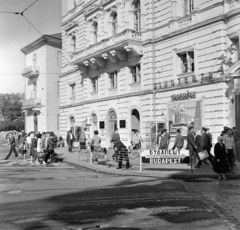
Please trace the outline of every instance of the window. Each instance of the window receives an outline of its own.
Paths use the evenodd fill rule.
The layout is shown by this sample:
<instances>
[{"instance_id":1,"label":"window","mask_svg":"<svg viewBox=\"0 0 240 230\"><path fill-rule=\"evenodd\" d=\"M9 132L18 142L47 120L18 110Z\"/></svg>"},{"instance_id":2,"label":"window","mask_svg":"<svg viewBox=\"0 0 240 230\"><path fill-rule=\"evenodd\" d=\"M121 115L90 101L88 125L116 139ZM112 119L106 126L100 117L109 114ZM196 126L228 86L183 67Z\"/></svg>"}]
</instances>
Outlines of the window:
<instances>
[{"instance_id":1,"label":"window","mask_svg":"<svg viewBox=\"0 0 240 230\"><path fill-rule=\"evenodd\" d=\"M229 48L228 48L230 52L231 54L232 52L232 56L230 57L233 57L233 62L235 62L239 60L240 60L240 49L239 42L239 38L233 38L232 40L231 38L232 44Z\"/></svg>"},{"instance_id":2,"label":"window","mask_svg":"<svg viewBox=\"0 0 240 230\"><path fill-rule=\"evenodd\" d=\"M188 50L190 51L186 51L178 54L179 59L180 63L180 74L189 73L194 72L195 68L194 70L194 51L192 50Z\"/></svg>"},{"instance_id":3,"label":"window","mask_svg":"<svg viewBox=\"0 0 240 230\"><path fill-rule=\"evenodd\" d=\"M57 130L60 130L60 115L58 113L57 118Z\"/></svg>"},{"instance_id":4,"label":"window","mask_svg":"<svg viewBox=\"0 0 240 230\"><path fill-rule=\"evenodd\" d=\"M139 63L138 65L137 65L133 67L132 68L132 83L136 83L141 82L141 67Z\"/></svg>"},{"instance_id":5,"label":"window","mask_svg":"<svg viewBox=\"0 0 240 230\"><path fill-rule=\"evenodd\" d=\"M91 80L92 86L92 93L94 93L98 92L98 77L96 77Z\"/></svg>"},{"instance_id":6,"label":"window","mask_svg":"<svg viewBox=\"0 0 240 230\"><path fill-rule=\"evenodd\" d=\"M61 82L57 81L57 98L59 98L60 87L60 83Z\"/></svg>"},{"instance_id":7,"label":"window","mask_svg":"<svg viewBox=\"0 0 240 230\"><path fill-rule=\"evenodd\" d=\"M75 98L76 96L76 84L74 83L75 84L71 84L70 87L70 98Z\"/></svg>"},{"instance_id":8,"label":"window","mask_svg":"<svg viewBox=\"0 0 240 230\"><path fill-rule=\"evenodd\" d=\"M117 22L118 24L117 19L117 12L114 11L112 14L112 35L116 35L118 31L118 27Z\"/></svg>"},{"instance_id":9,"label":"window","mask_svg":"<svg viewBox=\"0 0 240 230\"><path fill-rule=\"evenodd\" d=\"M74 34L71 38L71 52L76 52L76 37Z\"/></svg>"},{"instance_id":10,"label":"window","mask_svg":"<svg viewBox=\"0 0 240 230\"><path fill-rule=\"evenodd\" d=\"M96 22L94 22L93 27L93 41L95 45L98 41L98 23Z\"/></svg>"},{"instance_id":11,"label":"window","mask_svg":"<svg viewBox=\"0 0 240 230\"><path fill-rule=\"evenodd\" d=\"M33 65L36 65L37 63L37 55L36 54L37 53L33 54Z\"/></svg>"},{"instance_id":12,"label":"window","mask_svg":"<svg viewBox=\"0 0 240 230\"><path fill-rule=\"evenodd\" d=\"M117 88L117 71L116 71L112 73L111 72L109 77L110 79L110 88Z\"/></svg>"},{"instance_id":13,"label":"window","mask_svg":"<svg viewBox=\"0 0 240 230\"><path fill-rule=\"evenodd\" d=\"M194 0L183 0L183 8L184 16L187 15L191 14L193 12L194 8Z\"/></svg>"},{"instance_id":14,"label":"window","mask_svg":"<svg viewBox=\"0 0 240 230\"><path fill-rule=\"evenodd\" d=\"M141 7L140 0L136 0L134 3L134 30L139 31L141 30Z\"/></svg>"}]
</instances>

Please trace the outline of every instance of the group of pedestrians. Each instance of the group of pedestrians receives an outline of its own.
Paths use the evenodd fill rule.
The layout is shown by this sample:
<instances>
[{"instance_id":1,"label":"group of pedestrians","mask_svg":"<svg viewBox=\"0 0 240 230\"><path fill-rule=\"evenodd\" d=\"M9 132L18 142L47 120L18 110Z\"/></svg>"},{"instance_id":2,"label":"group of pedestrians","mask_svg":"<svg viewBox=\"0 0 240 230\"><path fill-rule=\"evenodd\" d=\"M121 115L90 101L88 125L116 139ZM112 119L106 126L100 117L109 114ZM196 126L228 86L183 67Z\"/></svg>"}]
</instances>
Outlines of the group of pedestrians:
<instances>
[{"instance_id":1,"label":"group of pedestrians","mask_svg":"<svg viewBox=\"0 0 240 230\"><path fill-rule=\"evenodd\" d=\"M59 142L61 142L61 138L56 136L53 132L43 132L42 134L39 132L36 133L32 132L28 133L28 134L23 131L22 132L17 134L14 132L10 131L6 137L8 141L9 148L9 152L8 155L3 159L8 160L12 153L12 151L15 155L15 159L18 161L19 158L23 156L25 161L25 157L28 153L30 157L30 163L41 164L39 163L45 164L47 163L50 157L54 155L54 149Z\"/></svg>"},{"instance_id":2,"label":"group of pedestrians","mask_svg":"<svg viewBox=\"0 0 240 230\"><path fill-rule=\"evenodd\" d=\"M206 160L210 162L214 171L214 172L218 173L218 179L226 179L226 173L233 173L234 166L239 159L240 143L240 133L235 127L232 129L225 127L220 136L217 137L218 142L214 146L214 155L211 154L211 149L213 145L212 140L212 136L209 129L204 127L200 130L195 133L194 131L194 127L189 127L187 137L187 149L189 149L190 157L190 164L192 164L194 168L200 168L203 163L207 163ZM200 157L202 152L206 152L206 157L203 161Z\"/></svg>"}]
</instances>

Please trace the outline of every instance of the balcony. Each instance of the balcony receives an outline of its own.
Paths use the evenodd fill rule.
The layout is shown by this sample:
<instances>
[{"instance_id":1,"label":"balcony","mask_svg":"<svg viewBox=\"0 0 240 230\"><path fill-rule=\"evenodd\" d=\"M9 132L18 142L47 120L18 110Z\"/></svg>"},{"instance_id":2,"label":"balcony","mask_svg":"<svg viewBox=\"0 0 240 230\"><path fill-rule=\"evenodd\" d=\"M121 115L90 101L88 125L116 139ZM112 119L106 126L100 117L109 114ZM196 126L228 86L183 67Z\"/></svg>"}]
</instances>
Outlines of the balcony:
<instances>
[{"instance_id":1,"label":"balcony","mask_svg":"<svg viewBox=\"0 0 240 230\"><path fill-rule=\"evenodd\" d=\"M41 99L39 98L29 98L31 99L26 99L26 100L22 102L22 109L27 109L40 108L42 107L41 103Z\"/></svg>"},{"instance_id":2,"label":"balcony","mask_svg":"<svg viewBox=\"0 0 240 230\"><path fill-rule=\"evenodd\" d=\"M114 36L104 39L99 42L88 47L82 50L77 52L73 55L72 64L74 65L78 65L81 71L86 72L84 73L101 68L106 68L107 64L116 63L120 61L126 61L130 58L137 56L141 56L143 52L143 48L141 40L141 33L134 31L130 29L127 29Z\"/></svg>"},{"instance_id":3,"label":"balcony","mask_svg":"<svg viewBox=\"0 0 240 230\"><path fill-rule=\"evenodd\" d=\"M22 76L24 77L31 78L36 77L38 76L40 71L39 72L39 67L35 65L31 65L33 66L25 67L27 68L23 69Z\"/></svg>"}]
</instances>

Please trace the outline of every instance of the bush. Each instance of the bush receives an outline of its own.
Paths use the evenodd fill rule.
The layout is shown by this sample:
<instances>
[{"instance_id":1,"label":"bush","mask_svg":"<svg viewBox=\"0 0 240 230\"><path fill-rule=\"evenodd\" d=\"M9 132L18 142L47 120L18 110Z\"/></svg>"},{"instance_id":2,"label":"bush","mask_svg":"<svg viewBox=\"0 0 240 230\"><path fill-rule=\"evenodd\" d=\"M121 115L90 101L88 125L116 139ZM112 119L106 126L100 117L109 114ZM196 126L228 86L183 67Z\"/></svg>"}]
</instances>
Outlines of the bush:
<instances>
[{"instance_id":1,"label":"bush","mask_svg":"<svg viewBox=\"0 0 240 230\"><path fill-rule=\"evenodd\" d=\"M19 131L24 130L25 126L23 121L21 120L15 120L11 122L12 121L6 120L5 121L1 121L0 124L0 131L8 131L15 130Z\"/></svg>"}]
</instances>

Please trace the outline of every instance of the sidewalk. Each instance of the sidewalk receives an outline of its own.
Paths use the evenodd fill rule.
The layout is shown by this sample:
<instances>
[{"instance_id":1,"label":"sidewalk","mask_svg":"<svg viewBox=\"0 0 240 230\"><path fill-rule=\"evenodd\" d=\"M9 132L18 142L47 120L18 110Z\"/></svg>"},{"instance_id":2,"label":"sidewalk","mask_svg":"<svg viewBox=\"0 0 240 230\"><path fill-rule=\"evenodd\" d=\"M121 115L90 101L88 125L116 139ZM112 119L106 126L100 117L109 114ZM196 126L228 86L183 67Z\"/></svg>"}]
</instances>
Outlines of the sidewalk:
<instances>
[{"instance_id":1,"label":"sidewalk","mask_svg":"<svg viewBox=\"0 0 240 230\"><path fill-rule=\"evenodd\" d=\"M99 164L89 164L87 154L80 154L77 148L74 148L73 152L69 153L66 147L62 148L56 148L56 153L61 154L64 158L64 162L83 167L92 170L115 175L122 176L139 176L148 177L171 178L177 178L190 179L207 177L208 178L217 178L217 174L213 172L211 164L205 164L199 169L193 169L193 173L191 173L191 167L186 164L142 164L142 172L140 172L140 167L139 158L134 159L130 159L130 166L131 166L129 170L116 169L118 164L116 161L112 160L111 155L108 162L104 162L99 159ZM240 179L240 165L234 166L234 174L228 173L226 178L235 179ZM123 161L123 168L125 165L125 161Z\"/></svg>"}]
</instances>

